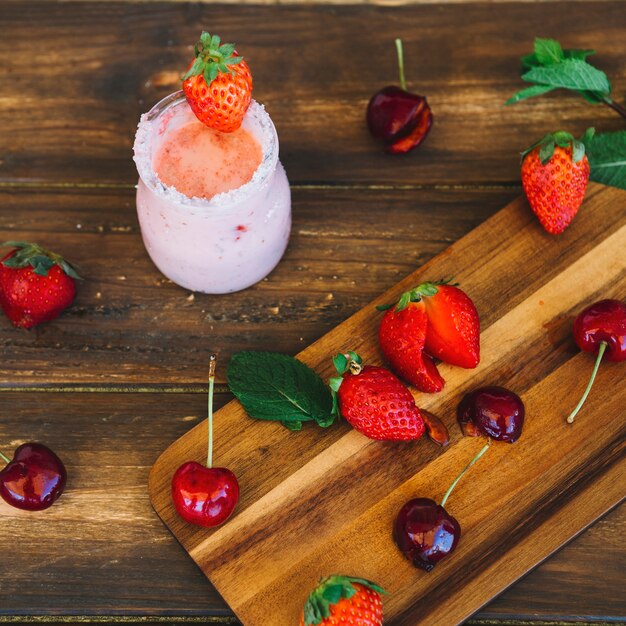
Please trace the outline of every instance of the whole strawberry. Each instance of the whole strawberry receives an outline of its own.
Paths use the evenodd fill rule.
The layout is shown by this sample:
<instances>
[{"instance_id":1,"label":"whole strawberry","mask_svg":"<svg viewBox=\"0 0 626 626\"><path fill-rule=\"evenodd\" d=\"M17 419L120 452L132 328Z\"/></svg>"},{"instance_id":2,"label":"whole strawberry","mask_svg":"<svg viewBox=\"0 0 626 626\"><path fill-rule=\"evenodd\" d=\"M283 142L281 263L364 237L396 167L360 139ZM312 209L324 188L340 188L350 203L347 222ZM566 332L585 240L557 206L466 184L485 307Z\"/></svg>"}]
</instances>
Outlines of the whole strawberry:
<instances>
[{"instance_id":1,"label":"whole strawberry","mask_svg":"<svg viewBox=\"0 0 626 626\"><path fill-rule=\"evenodd\" d=\"M524 152L521 170L522 184L531 208L546 231L552 234L561 234L574 218L583 201L589 178L590 168L583 143L564 131L560 131L545 136L541 141L531 146Z\"/></svg>"},{"instance_id":2,"label":"whole strawberry","mask_svg":"<svg viewBox=\"0 0 626 626\"><path fill-rule=\"evenodd\" d=\"M381 594L386 593L383 589L371 582L363 579L337 575L333 575L321 581L319 585L312 591L306 603L300 619L300 626L381 626L383 622L383 608Z\"/></svg>"},{"instance_id":3,"label":"whole strawberry","mask_svg":"<svg viewBox=\"0 0 626 626\"><path fill-rule=\"evenodd\" d=\"M403 301L386 311L379 328L379 344L384 355L396 373L405 380L412 384L419 390L429 393L435 393L442 390L445 382L439 373L435 364L428 354L424 352L428 320L424 304L420 301L415 302L407 301Z\"/></svg>"},{"instance_id":4,"label":"whole strawberry","mask_svg":"<svg viewBox=\"0 0 626 626\"><path fill-rule=\"evenodd\" d=\"M72 304L76 294L76 280L80 278L75 269L59 255L49 251L34 243L8 241L1 246L11 246L16 248L4 257L0 263L0 305L7 316L16 327L29 328L58 317L60 313Z\"/></svg>"},{"instance_id":5,"label":"whole strawberry","mask_svg":"<svg viewBox=\"0 0 626 626\"><path fill-rule=\"evenodd\" d=\"M220 37L203 32L195 48L195 57L183 79L183 90L190 106L197 118L204 124L221 132L233 132L240 127L250 103L252 88L252 76L247 64L236 52L234 44L220 44Z\"/></svg>"},{"instance_id":6,"label":"whole strawberry","mask_svg":"<svg viewBox=\"0 0 626 626\"><path fill-rule=\"evenodd\" d=\"M385 368L373 366L362 366L362 359L356 354L350 351L349 355L338 354L333 360L339 376L331 379L330 384L335 402L335 411L345 418L355 429L371 439L397 441L418 439L425 433L425 421L410 391L395 375Z\"/></svg>"}]
</instances>

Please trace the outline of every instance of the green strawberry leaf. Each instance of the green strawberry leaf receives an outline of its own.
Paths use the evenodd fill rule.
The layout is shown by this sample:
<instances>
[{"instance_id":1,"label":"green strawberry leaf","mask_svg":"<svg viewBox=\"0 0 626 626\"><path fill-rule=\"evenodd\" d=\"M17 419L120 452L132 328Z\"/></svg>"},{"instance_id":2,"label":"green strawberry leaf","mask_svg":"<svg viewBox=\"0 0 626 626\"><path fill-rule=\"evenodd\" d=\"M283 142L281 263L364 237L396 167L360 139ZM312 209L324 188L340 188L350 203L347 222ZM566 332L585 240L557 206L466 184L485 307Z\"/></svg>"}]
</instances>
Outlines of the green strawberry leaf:
<instances>
[{"instance_id":1,"label":"green strawberry leaf","mask_svg":"<svg viewBox=\"0 0 626 626\"><path fill-rule=\"evenodd\" d=\"M590 180L626 190L626 130L597 134L590 128L583 136L581 140L584 146L590 165Z\"/></svg>"},{"instance_id":2,"label":"green strawberry leaf","mask_svg":"<svg viewBox=\"0 0 626 626\"><path fill-rule=\"evenodd\" d=\"M331 617L331 607L336 604L342 599L350 599L358 592L353 583L357 583L375 591L380 594L387 594L382 588L374 583L364 579L338 575L334 575L322 580L318 586L311 592L303 610L305 626L314 626L320 624L324 619Z\"/></svg>"},{"instance_id":3,"label":"green strawberry leaf","mask_svg":"<svg viewBox=\"0 0 626 626\"><path fill-rule=\"evenodd\" d=\"M330 391L321 378L310 368L295 358L281 354L269 352L239 352L232 357L227 370L227 380L231 391L241 403L248 414L254 419L279 421L292 430L300 430L302 422L313 421L323 428L330 426L334 420L332 413L333 400Z\"/></svg>"}]
</instances>

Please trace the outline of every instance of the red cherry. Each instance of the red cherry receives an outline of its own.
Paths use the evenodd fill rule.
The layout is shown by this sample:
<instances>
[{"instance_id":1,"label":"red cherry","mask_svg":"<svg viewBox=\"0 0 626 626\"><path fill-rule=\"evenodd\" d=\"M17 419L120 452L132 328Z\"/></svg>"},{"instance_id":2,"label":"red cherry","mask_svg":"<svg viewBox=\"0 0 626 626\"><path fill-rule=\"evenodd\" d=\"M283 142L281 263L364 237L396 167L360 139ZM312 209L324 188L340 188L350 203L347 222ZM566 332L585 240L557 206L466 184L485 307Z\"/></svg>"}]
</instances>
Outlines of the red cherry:
<instances>
[{"instance_id":1,"label":"red cherry","mask_svg":"<svg viewBox=\"0 0 626 626\"><path fill-rule=\"evenodd\" d=\"M387 86L374 94L370 100L367 109L367 123L372 136L387 143L392 143L410 133L416 125L418 117L424 109L426 102L424 97L409 92L396 86Z\"/></svg>"},{"instance_id":2,"label":"red cherry","mask_svg":"<svg viewBox=\"0 0 626 626\"><path fill-rule=\"evenodd\" d=\"M461 534L461 527L457 520L453 517L440 505L428 498L417 498L409 501L401 508L394 525L394 539L399 548L408 559L417 567L430 572L438 562L453 552L457 545Z\"/></svg>"},{"instance_id":3,"label":"red cherry","mask_svg":"<svg viewBox=\"0 0 626 626\"><path fill-rule=\"evenodd\" d=\"M621 301L613 299L606 299L592 304L585 309L576 317L573 327L574 340L582 351L593 353L597 353L596 361L588 384L579 402L567 419L567 423L573 423L575 417L584 403L590 391L596 376L602 358L606 355L607 360L617 362L626 360L626 304Z\"/></svg>"},{"instance_id":4,"label":"red cherry","mask_svg":"<svg viewBox=\"0 0 626 626\"><path fill-rule=\"evenodd\" d=\"M66 483L67 473L63 463L55 453L43 444L35 443L26 443L16 448L12 462L0 452L0 456L8 463L0 473L0 496L10 505L17 508L30 511L39 511L49 508L62 494Z\"/></svg>"},{"instance_id":5,"label":"red cherry","mask_svg":"<svg viewBox=\"0 0 626 626\"><path fill-rule=\"evenodd\" d=\"M188 522L205 527L214 527L226 521L233 512L239 497L239 484L234 474L229 469L212 467L213 447L213 396L216 361L216 354L210 355L209 374L208 411L208 446L206 467L195 461L189 461L180 466L174 474L171 483L171 492L174 505L179 515Z\"/></svg>"},{"instance_id":6,"label":"red cherry","mask_svg":"<svg viewBox=\"0 0 626 626\"><path fill-rule=\"evenodd\" d=\"M424 140L428 133L432 124L432 114L425 97L407 91L404 75L403 57L401 40L396 39L401 87L393 86L388 86L380 90L373 95L368 104L366 118L368 127L372 135L390 145L386 151L392 153L404 153L414 148Z\"/></svg>"},{"instance_id":7,"label":"red cherry","mask_svg":"<svg viewBox=\"0 0 626 626\"><path fill-rule=\"evenodd\" d=\"M194 461L189 461L180 466L174 475L172 481L172 496L175 507L180 516L188 522L206 527L214 527L226 521L232 513L237 503L239 496L239 486L235 475L229 470L225 468L208 468Z\"/></svg>"},{"instance_id":8,"label":"red cherry","mask_svg":"<svg viewBox=\"0 0 626 626\"><path fill-rule=\"evenodd\" d=\"M430 572L438 562L453 552L457 545L461 535L461 527L457 520L448 513L444 507L450 495L458 483L468 470L483 456L490 446L490 440L475 456L454 480L446 492L439 505L430 498L418 498L408 501L401 509L395 521L393 534L395 542L404 555L417 567Z\"/></svg>"},{"instance_id":9,"label":"red cherry","mask_svg":"<svg viewBox=\"0 0 626 626\"><path fill-rule=\"evenodd\" d=\"M579 348L583 351L597 354L602 342L606 342L605 356L608 361L626 361L626 303L613 299L607 299L595 303L586 308L575 318L573 329L574 339Z\"/></svg>"},{"instance_id":10,"label":"red cherry","mask_svg":"<svg viewBox=\"0 0 626 626\"><path fill-rule=\"evenodd\" d=\"M487 386L475 390L465 395L458 407L457 412L458 420L465 435L471 436L486 435L496 440L513 443L521 436L525 414L524 404L519 396L513 392L505 388L497 386Z\"/></svg>"}]
</instances>

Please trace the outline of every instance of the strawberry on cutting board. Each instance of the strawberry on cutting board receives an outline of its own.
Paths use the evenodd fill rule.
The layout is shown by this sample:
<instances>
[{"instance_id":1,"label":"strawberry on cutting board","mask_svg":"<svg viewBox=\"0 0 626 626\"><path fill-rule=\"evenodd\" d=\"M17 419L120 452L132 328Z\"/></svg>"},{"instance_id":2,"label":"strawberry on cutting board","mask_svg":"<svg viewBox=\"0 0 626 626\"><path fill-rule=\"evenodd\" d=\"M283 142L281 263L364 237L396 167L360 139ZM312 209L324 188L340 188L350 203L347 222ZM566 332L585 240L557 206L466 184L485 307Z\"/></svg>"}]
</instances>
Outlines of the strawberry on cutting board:
<instances>
[{"instance_id":1,"label":"strawberry on cutting board","mask_svg":"<svg viewBox=\"0 0 626 626\"><path fill-rule=\"evenodd\" d=\"M383 622L383 606L381 596L385 591L377 585L367 580L345 576L333 575L321 581L309 596L300 619L300 626L381 626Z\"/></svg>"},{"instance_id":2,"label":"strawberry on cutting board","mask_svg":"<svg viewBox=\"0 0 626 626\"><path fill-rule=\"evenodd\" d=\"M436 282L425 282L402 294L397 304L379 306L378 309L386 311L379 329L379 342L384 355L397 373L422 391L431 392L439 391L443 386L443 381L430 357L436 358L448 364L471 369L478 365L480 358L480 321L475 305L466 293L456 286L443 280Z\"/></svg>"},{"instance_id":3,"label":"strawberry on cutting board","mask_svg":"<svg viewBox=\"0 0 626 626\"><path fill-rule=\"evenodd\" d=\"M387 310L381 322L379 329L379 343L384 356L398 375L421 391L428 393L436 393L442 390L445 382L439 373L435 364L429 355L424 352L428 321L424 304L421 300L413 302L403 302Z\"/></svg>"},{"instance_id":4,"label":"strawberry on cutting board","mask_svg":"<svg viewBox=\"0 0 626 626\"><path fill-rule=\"evenodd\" d=\"M362 359L351 351L348 355L340 354L336 355L333 360L339 376L331 379L330 384L335 404L334 410L342 416L357 430L371 439L395 441L420 439L426 429L424 419L409 389L391 372L385 368L374 366L362 366Z\"/></svg>"},{"instance_id":5,"label":"strawberry on cutting board","mask_svg":"<svg viewBox=\"0 0 626 626\"><path fill-rule=\"evenodd\" d=\"M183 79L183 90L190 106L197 118L206 125L219 131L228 133L237 130L241 125L251 100L252 86L252 76L248 66L243 57L237 55L234 44L222 44L219 36L203 32L195 48L195 57Z\"/></svg>"},{"instance_id":6,"label":"strawberry on cutting board","mask_svg":"<svg viewBox=\"0 0 626 626\"><path fill-rule=\"evenodd\" d=\"M544 229L551 234L561 234L575 217L583 201L589 178L590 166L585 151L585 144L566 132L559 131L547 135L540 141L529 147L523 154L521 172L522 184L529 203Z\"/></svg>"},{"instance_id":7,"label":"strawberry on cutting board","mask_svg":"<svg viewBox=\"0 0 626 626\"><path fill-rule=\"evenodd\" d=\"M0 306L14 325L18 327L29 328L53 319L73 303L76 293L76 281L80 278L74 267L59 255L32 243L10 241L0 245L15 248L0 261Z\"/></svg>"}]
</instances>

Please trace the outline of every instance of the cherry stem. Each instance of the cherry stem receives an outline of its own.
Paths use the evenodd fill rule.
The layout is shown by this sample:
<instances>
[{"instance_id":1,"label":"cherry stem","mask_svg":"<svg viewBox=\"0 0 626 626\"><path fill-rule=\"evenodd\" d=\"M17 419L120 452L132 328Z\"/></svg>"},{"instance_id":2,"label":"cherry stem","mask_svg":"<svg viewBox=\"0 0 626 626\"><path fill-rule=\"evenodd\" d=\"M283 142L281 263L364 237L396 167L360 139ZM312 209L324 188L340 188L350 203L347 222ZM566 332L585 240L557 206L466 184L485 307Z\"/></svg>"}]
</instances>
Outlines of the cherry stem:
<instances>
[{"instance_id":1,"label":"cherry stem","mask_svg":"<svg viewBox=\"0 0 626 626\"><path fill-rule=\"evenodd\" d=\"M450 486L444 496L441 502L441 506L444 507L447 500L457 484L469 469L486 453L489 448L491 444L491 439L489 439L488 442L459 474Z\"/></svg>"},{"instance_id":2,"label":"cherry stem","mask_svg":"<svg viewBox=\"0 0 626 626\"><path fill-rule=\"evenodd\" d=\"M0 458L7 464L9 464L11 462L9 458L3 453L0 450Z\"/></svg>"},{"instance_id":3,"label":"cherry stem","mask_svg":"<svg viewBox=\"0 0 626 626\"><path fill-rule=\"evenodd\" d=\"M210 354L209 373L208 407L208 443L207 466L210 470L212 468L213 446L213 403L214 387L216 363L216 354Z\"/></svg>"},{"instance_id":4,"label":"cherry stem","mask_svg":"<svg viewBox=\"0 0 626 626\"><path fill-rule=\"evenodd\" d=\"M608 344L605 340L600 344L594 368L587 386L580 400L575 408L567 418L567 423L572 424L574 421L575 417L583 405L590 391L595 379L601 361Z\"/></svg>"},{"instance_id":5,"label":"cherry stem","mask_svg":"<svg viewBox=\"0 0 626 626\"><path fill-rule=\"evenodd\" d=\"M406 91L407 87L405 78L404 67L403 47L402 40L396 37L395 42L396 48L398 61L400 85L402 89Z\"/></svg>"},{"instance_id":6,"label":"cherry stem","mask_svg":"<svg viewBox=\"0 0 626 626\"><path fill-rule=\"evenodd\" d=\"M604 103L615 111L620 115L626 119L626 108L607 97L603 98Z\"/></svg>"}]
</instances>

